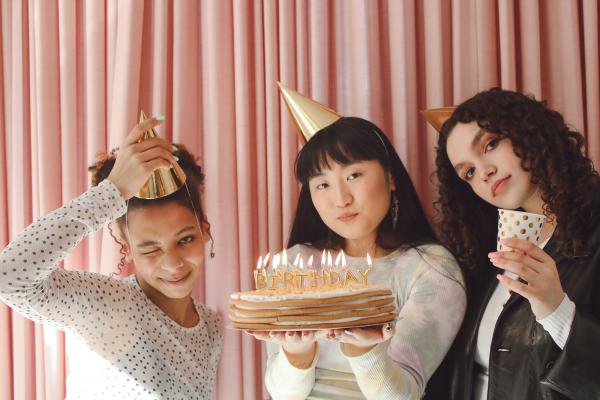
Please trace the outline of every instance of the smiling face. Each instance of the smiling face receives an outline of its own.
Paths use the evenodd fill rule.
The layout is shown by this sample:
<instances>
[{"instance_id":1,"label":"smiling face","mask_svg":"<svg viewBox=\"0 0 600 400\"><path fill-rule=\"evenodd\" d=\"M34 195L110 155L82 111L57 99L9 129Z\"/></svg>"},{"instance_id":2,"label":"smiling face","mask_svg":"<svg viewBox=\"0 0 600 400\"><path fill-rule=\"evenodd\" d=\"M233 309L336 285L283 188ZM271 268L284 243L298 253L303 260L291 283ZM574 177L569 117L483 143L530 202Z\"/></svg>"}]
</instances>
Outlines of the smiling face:
<instances>
[{"instance_id":1,"label":"smiling face","mask_svg":"<svg viewBox=\"0 0 600 400\"><path fill-rule=\"evenodd\" d=\"M498 208L515 209L522 207L526 209L536 209L540 199L536 186L531 181L531 173L522 169L521 160L515 153L511 142L508 138L501 139L498 135L483 131L475 121L468 123L457 123L448 136L446 148L448 157L460 178L468 183L476 194L482 199Z\"/></svg>"},{"instance_id":2,"label":"smiling face","mask_svg":"<svg viewBox=\"0 0 600 400\"><path fill-rule=\"evenodd\" d=\"M203 235L199 228L194 213L188 208L174 202L161 205L156 205L141 207L130 211L128 216L129 244L127 251L127 257L129 261L134 261L136 276L140 285L146 294L155 301L163 299L180 299L189 297L196 281L203 263L204 247Z\"/></svg>"},{"instance_id":3,"label":"smiling face","mask_svg":"<svg viewBox=\"0 0 600 400\"><path fill-rule=\"evenodd\" d=\"M333 161L329 162L330 168L326 168L308 180L312 201L320 217L329 228L346 240L346 244L351 241L360 246L368 246L375 242L378 227L388 212L390 205L390 194L395 188L389 176L378 161L361 161L345 165Z\"/></svg>"}]
</instances>

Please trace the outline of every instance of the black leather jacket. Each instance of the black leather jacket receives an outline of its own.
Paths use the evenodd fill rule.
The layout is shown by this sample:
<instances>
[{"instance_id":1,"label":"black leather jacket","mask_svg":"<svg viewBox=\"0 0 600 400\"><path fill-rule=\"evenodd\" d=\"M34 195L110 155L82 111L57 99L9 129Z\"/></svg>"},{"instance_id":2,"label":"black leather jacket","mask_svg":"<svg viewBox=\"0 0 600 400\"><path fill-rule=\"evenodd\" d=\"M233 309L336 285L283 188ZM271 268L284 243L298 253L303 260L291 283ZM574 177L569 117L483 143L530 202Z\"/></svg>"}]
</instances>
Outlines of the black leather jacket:
<instances>
[{"instance_id":1,"label":"black leather jacket","mask_svg":"<svg viewBox=\"0 0 600 400\"><path fill-rule=\"evenodd\" d=\"M556 243L551 239L544 249L555 260L563 289L576 305L576 313L566 345L562 352L551 337L535 319L528 301L514 292L504 307L495 328L490 355L488 400L579 399L583 400L600 399L600 218L593 218L593 233L588 241L586 255L573 258L566 258L556 253ZM488 264L489 273L478 286L470 288L467 311L463 325L444 363L428 383L426 399L472 400L474 377L477 366L474 361L476 346L476 336L483 311L497 283L495 276L500 271Z\"/></svg>"}]
</instances>

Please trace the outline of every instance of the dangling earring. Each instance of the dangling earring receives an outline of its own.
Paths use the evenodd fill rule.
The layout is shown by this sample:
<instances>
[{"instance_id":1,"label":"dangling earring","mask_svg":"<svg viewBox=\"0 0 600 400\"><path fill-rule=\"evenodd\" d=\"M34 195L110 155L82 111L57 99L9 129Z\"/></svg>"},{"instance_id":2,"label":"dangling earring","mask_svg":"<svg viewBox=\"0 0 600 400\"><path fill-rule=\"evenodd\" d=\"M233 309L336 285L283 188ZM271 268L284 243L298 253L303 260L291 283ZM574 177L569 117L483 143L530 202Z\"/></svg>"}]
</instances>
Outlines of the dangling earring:
<instances>
[{"instance_id":1,"label":"dangling earring","mask_svg":"<svg viewBox=\"0 0 600 400\"><path fill-rule=\"evenodd\" d=\"M215 258L214 244L214 240L211 234L210 239L211 243L210 247L210 251L209 256L210 254L210 258Z\"/></svg>"},{"instance_id":2,"label":"dangling earring","mask_svg":"<svg viewBox=\"0 0 600 400\"><path fill-rule=\"evenodd\" d=\"M392 191L391 207L392 225L392 226L395 231L397 224L399 215L399 201L396 195L395 191Z\"/></svg>"}]
</instances>

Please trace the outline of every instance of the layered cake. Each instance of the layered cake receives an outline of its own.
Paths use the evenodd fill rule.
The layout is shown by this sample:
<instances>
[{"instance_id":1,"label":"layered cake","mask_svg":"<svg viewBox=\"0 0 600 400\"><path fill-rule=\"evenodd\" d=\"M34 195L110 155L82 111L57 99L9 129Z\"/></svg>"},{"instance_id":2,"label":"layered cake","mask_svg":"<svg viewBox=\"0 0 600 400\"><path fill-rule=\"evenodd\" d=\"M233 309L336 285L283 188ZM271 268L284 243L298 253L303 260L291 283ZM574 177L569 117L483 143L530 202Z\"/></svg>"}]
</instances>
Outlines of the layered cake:
<instances>
[{"instance_id":1,"label":"layered cake","mask_svg":"<svg viewBox=\"0 0 600 400\"><path fill-rule=\"evenodd\" d=\"M396 318L395 298L392 291L387 288L367 284L370 267L364 270L323 269L319 271L312 269L295 269L291 271L283 271L275 269L270 273L263 269L255 271L255 282L257 290L233 293L230 297L229 306L229 316L232 327L239 329L264 330L288 330L345 328L380 324L392 321Z\"/></svg>"}]
</instances>

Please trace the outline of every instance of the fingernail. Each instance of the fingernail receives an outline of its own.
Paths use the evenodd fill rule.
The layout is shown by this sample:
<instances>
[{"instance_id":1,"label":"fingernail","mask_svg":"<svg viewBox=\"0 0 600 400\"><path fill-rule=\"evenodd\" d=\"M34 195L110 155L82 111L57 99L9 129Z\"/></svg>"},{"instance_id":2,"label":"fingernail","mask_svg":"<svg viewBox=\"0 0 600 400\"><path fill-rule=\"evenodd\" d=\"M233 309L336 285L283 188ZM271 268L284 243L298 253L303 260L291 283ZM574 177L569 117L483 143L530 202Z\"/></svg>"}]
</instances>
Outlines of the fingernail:
<instances>
[{"instance_id":1,"label":"fingernail","mask_svg":"<svg viewBox=\"0 0 600 400\"><path fill-rule=\"evenodd\" d=\"M179 149L176 145L172 144L172 146L171 146L173 151L178 151Z\"/></svg>"},{"instance_id":2,"label":"fingernail","mask_svg":"<svg viewBox=\"0 0 600 400\"><path fill-rule=\"evenodd\" d=\"M344 333L351 336L354 336L353 332L351 330L347 329L346 330L345 328Z\"/></svg>"},{"instance_id":3,"label":"fingernail","mask_svg":"<svg viewBox=\"0 0 600 400\"><path fill-rule=\"evenodd\" d=\"M175 161L179 161L179 157L174 155L172 157Z\"/></svg>"},{"instance_id":4,"label":"fingernail","mask_svg":"<svg viewBox=\"0 0 600 400\"><path fill-rule=\"evenodd\" d=\"M158 121L163 121L165 120L165 116L161 114L157 115L153 118Z\"/></svg>"}]
</instances>

